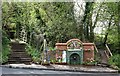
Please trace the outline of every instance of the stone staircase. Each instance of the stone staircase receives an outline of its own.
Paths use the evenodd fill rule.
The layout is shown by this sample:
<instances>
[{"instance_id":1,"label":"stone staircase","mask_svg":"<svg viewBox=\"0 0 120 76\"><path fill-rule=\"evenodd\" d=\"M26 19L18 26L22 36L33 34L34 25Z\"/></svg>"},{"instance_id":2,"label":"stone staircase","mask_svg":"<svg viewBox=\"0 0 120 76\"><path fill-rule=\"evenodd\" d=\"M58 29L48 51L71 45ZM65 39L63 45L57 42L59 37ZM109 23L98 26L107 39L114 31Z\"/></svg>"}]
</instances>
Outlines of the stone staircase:
<instances>
[{"instance_id":1,"label":"stone staircase","mask_svg":"<svg viewBox=\"0 0 120 76\"><path fill-rule=\"evenodd\" d=\"M108 62L109 58L113 55L112 54L108 46L107 47L107 43L104 47L105 48L98 48L98 52L100 56L100 62L103 64L108 64Z\"/></svg>"},{"instance_id":2,"label":"stone staircase","mask_svg":"<svg viewBox=\"0 0 120 76\"><path fill-rule=\"evenodd\" d=\"M108 58L106 53L105 50L99 49L100 58L102 58L100 60L102 64L107 64L108 62Z\"/></svg>"},{"instance_id":3,"label":"stone staircase","mask_svg":"<svg viewBox=\"0 0 120 76\"><path fill-rule=\"evenodd\" d=\"M8 63L11 64L19 64L23 63L26 64L30 64L31 61L32 63L32 58L26 53L25 48L26 44L24 43L15 42L11 42L10 46L11 44L11 52L9 56Z\"/></svg>"}]
</instances>

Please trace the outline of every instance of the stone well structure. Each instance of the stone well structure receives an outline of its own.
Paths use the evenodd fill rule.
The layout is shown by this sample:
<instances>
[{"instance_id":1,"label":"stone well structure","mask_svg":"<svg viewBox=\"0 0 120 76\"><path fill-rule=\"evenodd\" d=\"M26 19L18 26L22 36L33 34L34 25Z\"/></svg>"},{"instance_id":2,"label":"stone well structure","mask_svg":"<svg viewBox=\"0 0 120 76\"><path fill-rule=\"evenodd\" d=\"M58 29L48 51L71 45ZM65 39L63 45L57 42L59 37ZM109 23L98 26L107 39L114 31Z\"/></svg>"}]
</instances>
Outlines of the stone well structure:
<instances>
[{"instance_id":1,"label":"stone well structure","mask_svg":"<svg viewBox=\"0 0 120 76\"><path fill-rule=\"evenodd\" d=\"M56 59L58 63L62 63L73 64L83 64L81 63L88 61L86 62L93 60L94 60L94 43L84 43L78 39L71 39L65 43L56 43L56 45L55 45L57 50L56 51Z\"/></svg>"}]
</instances>

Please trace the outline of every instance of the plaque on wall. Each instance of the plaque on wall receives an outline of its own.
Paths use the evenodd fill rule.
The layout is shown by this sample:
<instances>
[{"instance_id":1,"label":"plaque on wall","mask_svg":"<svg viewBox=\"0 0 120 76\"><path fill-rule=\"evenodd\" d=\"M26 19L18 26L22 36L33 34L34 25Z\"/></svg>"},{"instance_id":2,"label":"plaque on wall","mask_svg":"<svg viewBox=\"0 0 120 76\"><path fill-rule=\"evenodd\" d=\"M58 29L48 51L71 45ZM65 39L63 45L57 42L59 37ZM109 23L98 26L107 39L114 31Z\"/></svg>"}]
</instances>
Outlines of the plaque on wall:
<instances>
[{"instance_id":1,"label":"plaque on wall","mask_svg":"<svg viewBox=\"0 0 120 76\"><path fill-rule=\"evenodd\" d=\"M71 41L67 46L68 49L82 49L82 44L80 42L76 41Z\"/></svg>"}]
</instances>

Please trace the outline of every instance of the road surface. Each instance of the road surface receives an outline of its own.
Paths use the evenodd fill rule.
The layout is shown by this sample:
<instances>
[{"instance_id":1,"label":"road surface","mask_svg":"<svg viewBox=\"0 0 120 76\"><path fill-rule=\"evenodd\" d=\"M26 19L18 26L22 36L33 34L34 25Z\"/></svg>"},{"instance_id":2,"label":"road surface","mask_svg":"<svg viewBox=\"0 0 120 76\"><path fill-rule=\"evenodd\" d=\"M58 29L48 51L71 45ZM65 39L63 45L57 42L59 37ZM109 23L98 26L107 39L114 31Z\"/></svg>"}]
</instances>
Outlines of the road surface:
<instances>
[{"instance_id":1,"label":"road surface","mask_svg":"<svg viewBox=\"0 0 120 76\"><path fill-rule=\"evenodd\" d=\"M0 74L1 72L2 76L120 76L119 74L113 73L93 73L79 72L75 72L63 71L59 71L45 70L37 70L33 69L35 70L31 69L16 69L10 68L0 67L0 71L1 69Z\"/></svg>"}]
</instances>

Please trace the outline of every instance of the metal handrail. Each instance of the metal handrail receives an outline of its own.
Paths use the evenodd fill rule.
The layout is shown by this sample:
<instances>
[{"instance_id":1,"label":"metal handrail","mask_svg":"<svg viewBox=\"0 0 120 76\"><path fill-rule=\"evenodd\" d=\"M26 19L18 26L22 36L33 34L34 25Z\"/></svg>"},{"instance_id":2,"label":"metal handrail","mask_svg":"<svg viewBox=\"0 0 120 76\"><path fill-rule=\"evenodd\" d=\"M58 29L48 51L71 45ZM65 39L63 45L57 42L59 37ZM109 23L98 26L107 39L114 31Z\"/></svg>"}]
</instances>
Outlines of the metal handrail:
<instances>
[{"instance_id":1,"label":"metal handrail","mask_svg":"<svg viewBox=\"0 0 120 76\"><path fill-rule=\"evenodd\" d=\"M106 49L104 52L107 57L108 58L109 58L109 54L108 56Z\"/></svg>"},{"instance_id":2,"label":"metal handrail","mask_svg":"<svg viewBox=\"0 0 120 76\"><path fill-rule=\"evenodd\" d=\"M112 54L107 44L105 44L105 45L107 49L106 51L110 54L111 57L112 55Z\"/></svg>"},{"instance_id":3,"label":"metal handrail","mask_svg":"<svg viewBox=\"0 0 120 76\"><path fill-rule=\"evenodd\" d=\"M94 42L94 46L97 53L98 53L98 50Z\"/></svg>"}]
</instances>

